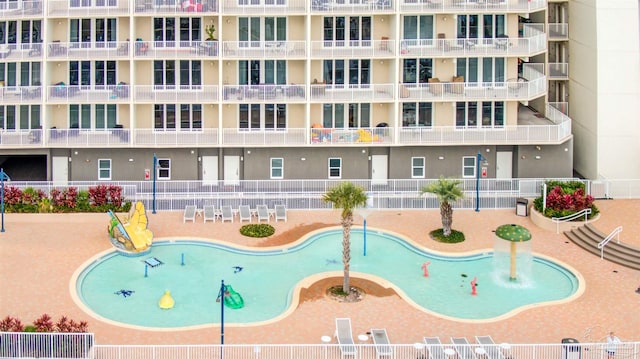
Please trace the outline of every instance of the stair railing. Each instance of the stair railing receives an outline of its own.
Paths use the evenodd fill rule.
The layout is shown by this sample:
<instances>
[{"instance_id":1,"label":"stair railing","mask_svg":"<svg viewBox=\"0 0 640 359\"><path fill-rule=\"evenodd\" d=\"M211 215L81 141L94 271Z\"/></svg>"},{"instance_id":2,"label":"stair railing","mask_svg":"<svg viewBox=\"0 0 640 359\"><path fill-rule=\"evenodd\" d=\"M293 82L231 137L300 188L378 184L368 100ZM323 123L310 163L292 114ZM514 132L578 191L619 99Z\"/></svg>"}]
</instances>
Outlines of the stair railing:
<instances>
[{"instance_id":1,"label":"stair railing","mask_svg":"<svg viewBox=\"0 0 640 359\"><path fill-rule=\"evenodd\" d=\"M591 209L590 208L586 208L582 210L573 214L562 217L554 217L551 219L553 223L556 223L556 231L557 235L559 233L559 229L560 223L571 221L582 216L585 216L584 223L588 223L588 217L591 213Z\"/></svg>"},{"instance_id":2,"label":"stair railing","mask_svg":"<svg viewBox=\"0 0 640 359\"><path fill-rule=\"evenodd\" d=\"M617 243L620 243L619 239L619 235L622 230L622 226L618 226L620 227L615 228L606 238L599 243L598 243L597 247L601 250L601 259L603 259L603 257L604 247L615 237L617 241Z\"/></svg>"}]
</instances>

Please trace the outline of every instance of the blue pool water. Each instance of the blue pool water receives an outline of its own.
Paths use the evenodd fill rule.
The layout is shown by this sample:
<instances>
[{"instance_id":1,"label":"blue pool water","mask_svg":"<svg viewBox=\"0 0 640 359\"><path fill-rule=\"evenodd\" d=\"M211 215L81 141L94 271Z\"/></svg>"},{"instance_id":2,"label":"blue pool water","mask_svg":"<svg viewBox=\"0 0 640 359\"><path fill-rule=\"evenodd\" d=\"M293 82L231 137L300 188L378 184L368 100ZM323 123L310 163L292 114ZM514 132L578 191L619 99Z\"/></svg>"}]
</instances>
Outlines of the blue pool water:
<instances>
[{"instance_id":1,"label":"blue pool water","mask_svg":"<svg viewBox=\"0 0 640 359\"><path fill-rule=\"evenodd\" d=\"M237 310L225 309L225 323L257 323L273 319L282 314L290 307L295 286L305 278L323 272L342 271L342 230L327 230L314 235L307 240L287 249L269 250L245 250L227 246L195 241L156 242L150 253L141 257L127 257L114 252L97 259L80 272L76 282L76 290L81 301L94 313L106 319L137 326L161 328L185 327L220 322L220 304L215 302L222 279L244 297L245 307ZM426 252L399 238L383 232L367 231L367 257L363 256L363 232L355 228L352 232L351 271L374 275L390 281L409 300L429 311L459 319L488 319L500 316L526 305L561 300L575 294L579 285L578 278L565 268L548 260L536 257L529 261L530 268L522 271L531 273L518 274L518 282L509 282L509 268L494 269L494 256L492 251L475 255L451 257ZM170 290L176 304L173 309L163 310L158 307L158 301L166 290ZM154 256L164 264L149 269L146 278L144 260ZM477 277L477 295L472 297L469 281ZM424 277L421 265L428 261L432 262L429 267L430 277ZM131 295L123 296L121 290L132 291ZM236 273L235 266L241 266L243 270Z\"/></svg>"}]
</instances>

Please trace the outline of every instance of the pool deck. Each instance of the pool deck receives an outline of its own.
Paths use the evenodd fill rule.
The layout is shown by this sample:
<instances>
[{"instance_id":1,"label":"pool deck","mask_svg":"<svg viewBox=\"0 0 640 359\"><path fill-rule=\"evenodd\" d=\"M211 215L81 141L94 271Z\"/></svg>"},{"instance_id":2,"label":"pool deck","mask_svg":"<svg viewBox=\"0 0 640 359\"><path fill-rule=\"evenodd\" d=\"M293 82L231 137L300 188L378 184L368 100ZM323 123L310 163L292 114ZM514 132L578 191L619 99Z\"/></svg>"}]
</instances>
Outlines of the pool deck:
<instances>
[{"instance_id":1,"label":"pool deck","mask_svg":"<svg viewBox=\"0 0 640 359\"><path fill-rule=\"evenodd\" d=\"M447 252L462 252L493 247L494 235L492 231L502 224L515 223L526 227L532 232L534 252L553 257L579 271L586 281L585 291L579 298L566 303L529 309L507 319L484 323L469 323L447 320L418 310L393 293L373 288L382 295L365 295L364 300L356 303L340 303L321 294L327 288L315 284L306 293L307 298L289 316L271 324L249 327L225 326L225 344L272 343L319 344L321 336L334 334L336 317L351 317L354 337L373 328L386 328L391 342L396 344L420 342L423 336L438 336L447 343L452 336L465 336L472 342L475 335L491 335L496 342L523 343L560 343L562 338L575 338L582 342L600 342L609 330L614 330L623 341L640 341L640 295L634 292L640 285L640 272L603 260L577 247L562 235L537 228L528 217L515 216L515 210L455 210L453 228L464 232L467 240L459 244L442 244L429 239L427 233L441 226L439 210L377 211L367 217L368 229L384 229L404 235L432 250ZM46 312L56 319L64 315L72 319L88 321L90 331L96 333L96 341L101 344L198 344L219 343L219 325L204 329L166 332L134 330L104 323L92 317L76 305L70 293L70 279L75 271L90 258L112 247L106 233L109 217L105 214L5 214L5 233L0 233L0 320L10 314L28 324ZM182 223L182 212L160 212L154 215L149 212L149 227L156 237L197 237L220 240L242 245L255 245L258 240L246 238L239 234L240 223L204 223L199 216L195 222ZM622 224L621 241L640 247L640 200L597 200L602 216L593 224L604 233ZM339 212L330 210L312 211L290 211L287 222L273 223L277 234L314 226L339 225ZM362 255L362 248L352 248L352 256ZM220 309L212 297L212 310ZM478 295L482 295L482 287L478 285ZM356 224L362 224L361 218L356 217Z\"/></svg>"}]
</instances>

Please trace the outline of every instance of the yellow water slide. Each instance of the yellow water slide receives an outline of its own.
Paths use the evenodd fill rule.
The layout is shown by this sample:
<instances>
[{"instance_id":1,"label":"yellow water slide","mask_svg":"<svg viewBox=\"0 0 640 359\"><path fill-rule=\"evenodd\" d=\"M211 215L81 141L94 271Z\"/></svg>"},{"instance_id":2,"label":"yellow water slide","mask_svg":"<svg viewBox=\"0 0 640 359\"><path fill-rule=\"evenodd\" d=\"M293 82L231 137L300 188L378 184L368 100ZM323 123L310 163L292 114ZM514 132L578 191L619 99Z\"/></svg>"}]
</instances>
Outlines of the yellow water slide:
<instances>
[{"instance_id":1,"label":"yellow water slide","mask_svg":"<svg viewBox=\"0 0 640 359\"><path fill-rule=\"evenodd\" d=\"M109 231L110 236L115 239L128 250L135 252L139 252L145 250L151 246L153 238L153 233L147 228L148 224L148 221L143 202L137 202L128 222L122 223L118 217L113 212L109 211L109 213L112 219Z\"/></svg>"}]
</instances>

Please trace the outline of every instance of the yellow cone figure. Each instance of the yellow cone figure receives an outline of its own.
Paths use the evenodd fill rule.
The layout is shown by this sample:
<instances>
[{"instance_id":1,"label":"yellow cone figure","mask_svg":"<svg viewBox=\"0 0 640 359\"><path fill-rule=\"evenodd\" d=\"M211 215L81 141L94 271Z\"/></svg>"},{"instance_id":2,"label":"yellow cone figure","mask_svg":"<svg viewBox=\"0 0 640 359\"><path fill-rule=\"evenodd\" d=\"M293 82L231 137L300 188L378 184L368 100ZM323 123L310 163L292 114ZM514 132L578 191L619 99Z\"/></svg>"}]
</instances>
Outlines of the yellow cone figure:
<instances>
[{"instance_id":1,"label":"yellow cone figure","mask_svg":"<svg viewBox=\"0 0 640 359\"><path fill-rule=\"evenodd\" d=\"M170 309L174 307L175 302L171 295L169 290L166 290L164 294L160 299L158 304L161 309Z\"/></svg>"}]
</instances>

